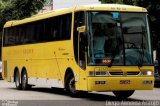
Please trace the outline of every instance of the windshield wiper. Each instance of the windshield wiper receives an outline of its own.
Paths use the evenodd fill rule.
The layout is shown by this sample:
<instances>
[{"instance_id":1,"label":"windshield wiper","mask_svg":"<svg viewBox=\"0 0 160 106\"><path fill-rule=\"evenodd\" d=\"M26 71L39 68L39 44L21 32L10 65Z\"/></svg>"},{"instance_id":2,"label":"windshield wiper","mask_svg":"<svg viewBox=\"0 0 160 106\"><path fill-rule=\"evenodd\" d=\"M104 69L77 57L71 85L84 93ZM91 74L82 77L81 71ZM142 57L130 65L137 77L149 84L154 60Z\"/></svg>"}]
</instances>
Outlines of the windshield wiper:
<instances>
[{"instance_id":1,"label":"windshield wiper","mask_svg":"<svg viewBox=\"0 0 160 106\"><path fill-rule=\"evenodd\" d=\"M116 46L112 47L112 52L110 53L112 53L111 57L111 61L108 65L108 67L111 67L114 62L116 55L120 53L120 49L122 49L123 48L123 52L124 51L124 47L123 47L120 47L124 45L121 44L125 44L123 42L125 41L121 42L120 43L118 36L116 39Z\"/></svg>"},{"instance_id":2,"label":"windshield wiper","mask_svg":"<svg viewBox=\"0 0 160 106\"><path fill-rule=\"evenodd\" d=\"M114 61L115 55L112 55L111 60L111 61L108 65L108 67L111 67Z\"/></svg>"},{"instance_id":3,"label":"windshield wiper","mask_svg":"<svg viewBox=\"0 0 160 106\"><path fill-rule=\"evenodd\" d=\"M115 59L116 53L116 51L117 53L116 48L113 49L115 49L112 54L111 57L111 61L108 65L108 67L111 67Z\"/></svg>"}]
</instances>

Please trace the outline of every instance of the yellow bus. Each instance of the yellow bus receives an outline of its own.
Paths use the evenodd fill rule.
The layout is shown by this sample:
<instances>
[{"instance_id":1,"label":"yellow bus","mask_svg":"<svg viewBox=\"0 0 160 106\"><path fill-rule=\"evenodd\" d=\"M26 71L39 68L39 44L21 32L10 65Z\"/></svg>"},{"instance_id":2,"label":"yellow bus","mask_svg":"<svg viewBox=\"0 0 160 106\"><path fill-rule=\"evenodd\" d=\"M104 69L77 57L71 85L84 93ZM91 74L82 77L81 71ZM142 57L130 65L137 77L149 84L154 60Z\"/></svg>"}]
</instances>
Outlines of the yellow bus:
<instances>
[{"instance_id":1,"label":"yellow bus","mask_svg":"<svg viewBox=\"0 0 160 106\"><path fill-rule=\"evenodd\" d=\"M2 54L3 70L3 78L8 81L15 82L16 88L19 89L25 90L29 87L36 85L41 85L53 87L63 88L72 95L75 95L83 91L89 92L94 91L111 91L118 97L126 98L132 95L135 90L153 90L154 78L153 74L154 70L152 55L151 38L149 27L147 11L145 8L134 6L114 4L98 4L96 5L86 5L73 8L58 9L44 14L35 15L29 18L21 20L15 20L7 22L4 26Z\"/></svg>"}]
</instances>

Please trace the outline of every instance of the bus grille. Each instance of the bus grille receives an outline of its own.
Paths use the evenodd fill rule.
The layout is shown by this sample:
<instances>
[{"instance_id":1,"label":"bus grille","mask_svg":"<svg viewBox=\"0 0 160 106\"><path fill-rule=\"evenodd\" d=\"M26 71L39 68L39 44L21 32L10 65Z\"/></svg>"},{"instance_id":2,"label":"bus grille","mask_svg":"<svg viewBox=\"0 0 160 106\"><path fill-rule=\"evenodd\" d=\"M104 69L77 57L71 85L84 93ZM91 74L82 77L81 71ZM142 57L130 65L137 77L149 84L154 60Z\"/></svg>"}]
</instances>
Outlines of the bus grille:
<instances>
[{"instance_id":1,"label":"bus grille","mask_svg":"<svg viewBox=\"0 0 160 106\"><path fill-rule=\"evenodd\" d=\"M127 72L127 75L137 75L141 72Z\"/></svg>"},{"instance_id":2,"label":"bus grille","mask_svg":"<svg viewBox=\"0 0 160 106\"><path fill-rule=\"evenodd\" d=\"M123 75L123 72L108 72L112 75Z\"/></svg>"},{"instance_id":3,"label":"bus grille","mask_svg":"<svg viewBox=\"0 0 160 106\"><path fill-rule=\"evenodd\" d=\"M111 76L112 75L129 75L127 76L133 75L137 75L141 72L124 72L121 71L117 72L109 72Z\"/></svg>"}]
</instances>

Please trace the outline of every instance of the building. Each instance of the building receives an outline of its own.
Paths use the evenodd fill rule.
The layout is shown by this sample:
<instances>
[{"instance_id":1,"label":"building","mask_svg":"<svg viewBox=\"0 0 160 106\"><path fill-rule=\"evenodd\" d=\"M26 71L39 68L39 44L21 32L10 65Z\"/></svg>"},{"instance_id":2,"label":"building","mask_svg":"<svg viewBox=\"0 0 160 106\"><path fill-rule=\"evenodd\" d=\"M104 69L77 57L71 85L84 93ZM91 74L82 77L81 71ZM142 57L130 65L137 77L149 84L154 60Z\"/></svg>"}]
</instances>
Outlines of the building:
<instances>
[{"instance_id":1,"label":"building","mask_svg":"<svg viewBox=\"0 0 160 106\"><path fill-rule=\"evenodd\" d=\"M46 4L45 2L43 9L38 13L45 13L45 12L53 10L53 1L55 0L46 0Z\"/></svg>"},{"instance_id":2,"label":"building","mask_svg":"<svg viewBox=\"0 0 160 106\"><path fill-rule=\"evenodd\" d=\"M94 4L98 4L96 3L100 4L101 2L98 1L100 0L52 0L54 1L53 4L54 9L65 8L73 7L81 5Z\"/></svg>"},{"instance_id":3,"label":"building","mask_svg":"<svg viewBox=\"0 0 160 106\"><path fill-rule=\"evenodd\" d=\"M99 0L47 0L46 3L45 2L43 9L38 13L42 13L53 10L53 9L66 8L75 7L76 6L90 4L98 4L96 3L100 4Z\"/></svg>"}]
</instances>

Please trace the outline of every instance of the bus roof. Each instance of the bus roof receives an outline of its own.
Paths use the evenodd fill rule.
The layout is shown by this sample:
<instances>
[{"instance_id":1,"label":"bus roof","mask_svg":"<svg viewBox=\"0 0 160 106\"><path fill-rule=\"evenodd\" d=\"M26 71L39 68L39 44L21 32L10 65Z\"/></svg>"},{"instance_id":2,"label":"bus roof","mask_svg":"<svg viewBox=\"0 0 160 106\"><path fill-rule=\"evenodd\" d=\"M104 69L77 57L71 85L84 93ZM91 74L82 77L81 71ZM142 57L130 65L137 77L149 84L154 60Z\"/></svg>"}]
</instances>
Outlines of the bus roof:
<instances>
[{"instance_id":1,"label":"bus roof","mask_svg":"<svg viewBox=\"0 0 160 106\"><path fill-rule=\"evenodd\" d=\"M76 6L76 10L94 10L92 11L97 10L104 10L113 11L117 11L132 12L147 12L147 10L145 8L136 6L129 5L119 4L97 4L93 5L85 5L77 7Z\"/></svg>"},{"instance_id":2,"label":"bus roof","mask_svg":"<svg viewBox=\"0 0 160 106\"><path fill-rule=\"evenodd\" d=\"M15 20L6 22L6 25L5 23L4 28L13 26L17 26L18 25L27 23L40 20L56 16L64 14L73 12L74 11L98 11L96 10L101 11L105 11L103 10L110 11L116 11L131 12L147 12L147 10L146 9L141 7L128 5L120 4L96 4L92 5L85 5L79 6L72 8L66 8L54 10L46 13L34 15L31 17L20 20Z\"/></svg>"}]
</instances>

